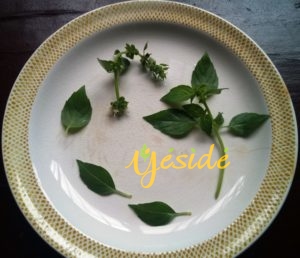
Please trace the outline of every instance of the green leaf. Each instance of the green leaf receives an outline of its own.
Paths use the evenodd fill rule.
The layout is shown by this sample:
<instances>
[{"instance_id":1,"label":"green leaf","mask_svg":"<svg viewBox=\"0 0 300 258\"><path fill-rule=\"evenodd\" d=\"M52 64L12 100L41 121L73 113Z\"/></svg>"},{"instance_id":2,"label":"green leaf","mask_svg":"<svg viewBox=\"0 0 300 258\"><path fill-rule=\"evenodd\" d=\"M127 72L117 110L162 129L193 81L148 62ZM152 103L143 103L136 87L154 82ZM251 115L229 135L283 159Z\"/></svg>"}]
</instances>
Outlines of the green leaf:
<instances>
[{"instance_id":1,"label":"green leaf","mask_svg":"<svg viewBox=\"0 0 300 258\"><path fill-rule=\"evenodd\" d=\"M91 118L92 112L92 108L89 100L86 94L85 86L82 86L78 91L74 92L71 96L66 102L61 113L61 122L64 128L67 133L74 133L78 131L84 127L88 124Z\"/></svg>"},{"instance_id":2,"label":"green leaf","mask_svg":"<svg viewBox=\"0 0 300 258\"><path fill-rule=\"evenodd\" d=\"M205 89L205 93L204 93L206 98L207 98L214 95L219 94L225 89L228 89L226 88L218 88L206 87Z\"/></svg>"},{"instance_id":3,"label":"green leaf","mask_svg":"<svg viewBox=\"0 0 300 258\"><path fill-rule=\"evenodd\" d=\"M244 137L246 137L250 135L260 127L269 117L269 115L253 113L241 113L232 118L232 119L229 124L229 131L233 134L237 136Z\"/></svg>"},{"instance_id":4,"label":"green leaf","mask_svg":"<svg viewBox=\"0 0 300 258\"><path fill-rule=\"evenodd\" d=\"M116 61L108 60L102 60L98 58L97 59L100 65L109 73L114 73L118 72L121 74L125 73L128 69L130 65L130 61L126 58L120 56L120 57L115 60Z\"/></svg>"},{"instance_id":5,"label":"green leaf","mask_svg":"<svg viewBox=\"0 0 300 258\"><path fill-rule=\"evenodd\" d=\"M176 213L170 206L165 203L157 201L155 202L139 204L133 205L135 204L129 204L129 206L142 221L151 226L160 226L165 225L171 222L175 217L180 216L188 216L192 214L189 212L184 212Z\"/></svg>"},{"instance_id":6,"label":"green leaf","mask_svg":"<svg viewBox=\"0 0 300 258\"><path fill-rule=\"evenodd\" d=\"M147 53L145 54L143 54L140 58L140 62L142 66L145 70L147 70L147 66L149 58L150 58L151 54Z\"/></svg>"},{"instance_id":7,"label":"green leaf","mask_svg":"<svg viewBox=\"0 0 300 258\"><path fill-rule=\"evenodd\" d=\"M113 110L114 115L117 115L118 116L123 114L127 108L129 101L128 103L122 95L120 98L119 96L119 99L113 102L111 102L112 112Z\"/></svg>"},{"instance_id":8,"label":"green leaf","mask_svg":"<svg viewBox=\"0 0 300 258\"><path fill-rule=\"evenodd\" d=\"M195 93L193 89L189 86L184 85L180 85L171 89L168 94L167 94L161 98L161 102L162 101L169 104L179 104L184 101L188 100L194 97L195 95Z\"/></svg>"},{"instance_id":9,"label":"green leaf","mask_svg":"<svg viewBox=\"0 0 300 258\"><path fill-rule=\"evenodd\" d=\"M226 88L215 88L205 85L199 85L196 90L196 94L198 98L200 103L204 103L206 100L208 98L214 95L219 94L225 89L228 89Z\"/></svg>"},{"instance_id":10,"label":"green leaf","mask_svg":"<svg viewBox=\"0 0 300 258\"><path fill-rule=\"evenodd\" d=\"M121 57L120 59L119 68L120 74L124 74L128 69L130 65L130 61L126 58Z\"/></svg>"},{"instance_id":11,"label":"green leaf","mask_svg":"<svg viewBox=\"0 0 300 258\"><path fill-rule=\"evenodd\" d=\"M204 110L201 106L197 104L191 103L192 104L187 104L182 106L182 107L186 113L190 116L194 118L198 118L203 115L204 115L205 111Z\"/></svg>"},{"instance_id":12,"label":"green leaf","mask_svg":"<svg viewBox=\"0 0 300 258\"><path fill-rule=\"evenodd\" d=\"M206 133L207 133L207 135L211 136L212 130L212 122L213 122L209 114L206 114L200 117L200 126L202 130Z\"/></svg>"},{"instance_id":13,"label":"green leaf","mask_svg":"<svg viewBox=\"0 0 300 258\"><path fill-rule=\"evenodd\" d=\"M115 188L115 185L113 180L111 176L107 170L100 166L95 165L90 163L86 163L79 160L77 160L77 162L79 169L80 173L80 177L86 186L91 190L96 193L100 195L105 196L113 194L118 194L124 197L131 198L131 195L121 192Z\"/></svg>"},{"instance_id":14,"label":"green leaf","mask_svg":"<svg viewBox=\"0 0 300 258\"><path fill-rule=\"evenodd\" d=\"M131 59L133 59L135 55L138 55L139 53L138 49L134 46L136 45L126 43L125 49L126 51L126 56Z\"/></svg>"},{"instance_id":15,"label":"green leaf","mask_svg":"<svg viewBox=\"0 0 300 258\"><path fill-rule=\"evenodd\" d=\"M118 55L120 52L119 48L118 50L117 48L114 52L114 55Z\"/></svg>"},{"instance_id":16,"label":"green leaf","mask_svg":"<svg viewBox=\"0 0 300 258\"><path fill-rule=\"evenodd\" d=\"M222 113L219 112L218 114L214 119L214 123L218 128L222 126L224 122L224 119Z\"/></svg>"},{"instance_id":17,"label":"green leaf","mask_svg":"<svg viewBox=\"0 0 300 258\"><path fill-rule=\"evenodd\" d=\"M143 52L145 52L145 51L148 47L148 42L146 42L143 49Z\"/></svg>"},{"instance_id":18,"label":"green leaf","mask_svg":"<svg viewBox=\"0 0 300 258\"><path fill-rule=\"evenodd\" d=\"M97 59L98 61L101 66L109 73L113 73L115 68L115 63L113 61L109 60L102 60L98 58Z\"/></svg>"},{"instance_id":19,"label":"green leaf","mask_svg":"<svg viewBox=\"0 0 300 258\"><path fill-rule=\"evenodd\" d=\"M143 118L155 128L159 130L163 133L175 138L181 138L185 136L194 128L195 122L195 121L182 110L176 109L167 109L145 117Z\"/></svg>"},{"instance_id":20,"label":"green leaf","mask_svg":"<svg viewBox=\"0 0 300 258\"><path fill-rule=\"evenodd\" d=\"M193 88L196 88L202 85L206 85L209 87L214 88L218 88L218 77L215 69L213 64L210 59L209 55L206 52L198 62L192 74L192 78L191 83Z\"/></svg>"}]
</instances>

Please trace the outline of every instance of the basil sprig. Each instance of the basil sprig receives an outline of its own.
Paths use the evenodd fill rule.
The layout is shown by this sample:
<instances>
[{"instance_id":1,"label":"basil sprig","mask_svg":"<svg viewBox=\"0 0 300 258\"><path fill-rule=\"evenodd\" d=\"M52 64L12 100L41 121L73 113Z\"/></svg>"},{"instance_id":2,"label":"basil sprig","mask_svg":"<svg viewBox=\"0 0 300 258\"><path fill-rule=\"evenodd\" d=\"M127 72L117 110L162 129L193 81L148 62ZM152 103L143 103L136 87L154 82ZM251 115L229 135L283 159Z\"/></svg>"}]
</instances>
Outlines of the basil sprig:
<instances>
[{"instance_id":1,"label":"basil sprig","mask_svg":"<svg viewBox=\"0 0 300 258\"><path fill-rule=\"evenodd\" d=\"M111 103L112 110L114 114L120 116L127 110L128 102L125 97L120 95L119 84L120 86L120 76L125 73L128 69L130 65L130 60L133 60L135 56L140 57L140 63L143 69L150 72L154 79L160 80L164 80L166 77L166 73L168 69L168 65L163 63L159 64L152 58L150 53L146 52L148 46L147 42L145 45L142 52L137 49L134 44L130 44L126 43L124 51L115 50L114 55L112 60L107 60L97 59L100 65L109 73L113 73L114 77L114 84L116 100Z\"/></svg>"},{"instance_id":2,"label":"basil sprig","mask_svg":"<svg viewBox=\"0 0 300 258\"><path fill-rule=\"evenodd\" d=\"M226 88L218 88L218 76L209 55L206 52L199 61L192 73L191 85L179 85L171 89L166 95L161 98L162 101L170 105L175 106L175 108L163 110L143 118L161 132L175 138L181 138L186 136L195 128L199 128L209 136L214 138L218 144L221 157L225 155L225 147L220 134L220 128L228 128L230 133L236 136L247 137L256 131L269 117L268 115L252 113L242 113L232 118L228 126L223 126L224 120L223 114L220 111L215 117L212 113L207 103L208 98L221 93ZM225 168L220 168L218 180L215 195L215 200L219 197L221 190ZM220 165L222 167L226 164L223 160ZM191 102L188 104L184 102L189 101ZM193 102L196 98L197 102Z\"/></svg>"}]
</instances>

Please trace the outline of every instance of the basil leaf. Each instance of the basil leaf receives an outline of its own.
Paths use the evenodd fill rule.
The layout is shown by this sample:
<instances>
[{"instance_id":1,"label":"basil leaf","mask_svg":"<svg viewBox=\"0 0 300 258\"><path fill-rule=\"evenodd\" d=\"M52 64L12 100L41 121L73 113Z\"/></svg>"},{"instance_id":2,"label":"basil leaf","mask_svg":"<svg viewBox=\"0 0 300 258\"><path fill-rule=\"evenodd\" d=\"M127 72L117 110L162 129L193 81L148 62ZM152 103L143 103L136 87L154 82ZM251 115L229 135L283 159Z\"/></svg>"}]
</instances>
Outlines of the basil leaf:
<instances>
[{"instance_id":1,"label":"basil leaf","mask_svg":"<svg viewBox=\"0 0 300 258\"><path fill-rule=\"evenodd\" d=\"M106 71L106 72L110 73L114 72L115 67L115 63L113 61L109 60L102 60L98 58L97 59L99 63Z\"/></svg>"},{"instance_id":2,"label":"basil leaf","mask_svg":"<svg viewBox=\"0 0 300 258\"><path fill-rule=\"evenodd\" d=\"M133 59L135 55L138 55L139 53L138 49L134 46L136 45L126 43L125 49L126 51L126 56L131 59Z\"/></svg>"},{"instance_id":3,"label":"basil leaf","mask_svg":"<svg viewBox=\"0 0 300 258\"><path fill-rule=\"evenodd\" d=\"M217 116L214 118L214 122L215 124L218 128L222 126L224 122L224 119L222 113L219 112Z\"/></svg>"},{"instance_id":4,"label":"basil leaf","mask_svg":"<svg viewBox=\"0 0 300 258\"><path fill-rule=\"evenodd\" d=\"M180 85L171 89L169 93L162 97L161 100L162 101L169 104L179 104L184 101L188 100L194 97L195 95L195 91L189 86L184 85Z\"/></svg>"},{"instance_id":5,"label":"basil leaf","mask_svg":"<svg viewBox=\"0 0 300 258\"><path fill-rule=\"evenodd\" d=\"M229 124L229 131L233 134L237 136L244 137L246 137L250 135L264 123L269 117L269 115L253 113L241 113L232 118L232 119Z\"/></svg>"},{"instance_id":6,"label":"basil leaf","mask_svg":"<svg viewBox=\"0 0 300 258\"><path fill-rule=\"evenodd\" d=\"M202 130L206 133L207 133L207 135L211 136L212 130L212 122L213 122L209 114L206 114L200 117L200 126Z\"/></svg>"},{"instance_id":7,"label":"basil leaf","mask_svg":"<svg viewBox=\"0 0 300 258\"><path fill-rule=\"evenodd\" d=\"M118 72L121 74L125 73L128 69L130 65L130 61L126 58L122 57L119 57L117 61L107 60L102 60L98 58L99 59L97 59L100 65L109 73L114 73Z\"/></svg>"},{"instance_id":8,"label":"basil leaf","mask_svg":"<svg viewBox=\"0 0 300 258\"><path fill-rule=\"evenodd\" d=\"M206 52L198 62L192 74L192 76L191 83L193 88L196 88L202 85L206 85L212 88L218 88L218 77L215 69L213 64L210 59L209 55Z\"/></svg>"},{"instance_id":9,"label":"basil leaf","mask_svg":"<svg viewBox=\"0 0 300 258\"><path fill-rule=\"evenodd\" d=\"M88 124L91 118L92 112L92 108L89 100L86 94L85 86L82 86L78 91L74 92L71 96L66 102L61 113L61 121L64 128L67 133L74 133L78 131L84 127Z\"/></svg>"},{"instance_id":10,"label":"basil leaf","mask_svg":"<svg viewBox=\"0 0 300 258\"><path fill-rule=\"evenodd\" d=\"M182 106L182 107L187 114L194 118L198 118L203 115L204 115L205 112L203 108L199 105L192 103L191 104L187 104Z\"/></svg>"},{"instance_id":11,"label":"basil leaf","mask_svg":"<svg viewBox=\"0 0 300 258\"><path fill-rule=\"evenodd\" d=\"M207 98L214 95L219 94L223 91L221 90L228 89L226 88L217 88L207 87L206 86L205 91L204 95L205 93L205 98Z\"/></svg>"},{"instance_id":12,"label":"basil leaf","mask_svg":"<svg viewBox=\"0 0 300 258\"><path fill-rule=\"evenodd\" d=\"M176 213L170 206L165 203L157 201L155 202L139 204L133 205L135 204L129 204L129 206L142 221L151 226L160 226L165 225L172 221L175 217L180 216L191 215L191 213L189 212L184 212Z\"/></svg>"},{"instance_id":13,"label":"basil leaf","mask_svg":"<svg viewBox=\"0 0 300 258\"><path fill-rule=\"evenodd\" d=\"M219 94L223 91L221 90L228 89L226 88L215 88L205 85L199 85L196 90L196 94L198 98L200 103L204 103L206 100L208 98L214 95Z\"/></svg>"},{"instance_id":14,"label":"basil leaf","mask_svg":"<svg viewBox=\"0 0 300 258\"><path fill-rule=\"evenodd\" d=\"M118 194L124 197L131 198L131 195L122 192L116 189L115 186L114 182L111 176L107 170L100 166L95 165L90 163L86 163L79 160L77 160L77 162L79 169L80 173L80 177L81 179L88 188L94 192L100 195L105 196L113 194Z\"/></svg>"},{"instance_id":15,"label":"basil leaf","mask_svg":"<svg viewBox=\"0 0 300 258\"><path fill-rule=\"evenodd\" d=\"M143 53L148 47L148 42L146 42L143 49Z\"/></svg>"},{"instance_id":16,"label":"basil leaf","mask_svg":"<svg viewBox=\"0 0 300 258\"><path fill-rule=\"evenodd\" d=\"M120 61L119 66L119 68L120 74L124 74L128 69L130 65L130 61L126 58L121 57L119 63Z\"/></svg>"},{"instance_id":17,"label":"basil leaf","mask_svg":"<svg viewBox=\"0 0 300 258\"><path fill-rule=\"evenodd\" d=\"M182 110L176 109L167 109L145 117L142 117L155 128L159 130L163 133L175 138L181 138L187 135L193 128L195 124L195 121Z\"/></svg>"}]
</instances>

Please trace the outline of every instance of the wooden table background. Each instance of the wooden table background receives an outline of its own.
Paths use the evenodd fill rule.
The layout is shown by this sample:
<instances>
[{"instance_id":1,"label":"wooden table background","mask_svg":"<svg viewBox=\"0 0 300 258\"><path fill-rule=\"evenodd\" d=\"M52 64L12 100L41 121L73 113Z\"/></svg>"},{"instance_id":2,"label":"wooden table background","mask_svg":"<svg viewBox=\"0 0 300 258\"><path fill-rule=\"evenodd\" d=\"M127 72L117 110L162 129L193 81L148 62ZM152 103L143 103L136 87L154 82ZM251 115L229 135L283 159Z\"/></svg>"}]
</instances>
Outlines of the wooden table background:
<instances>
[{"instance_id":1,"label":"wooden table background","mask_svg":"<svg viewBox=\"0 0 300 258\"><path fill-rule=\"evenodd\" d=\"M252 37L269 56L281 74L290 92L296 113L298 124L300 115L300 4L300 0L254 0L250 1L230 0L225 1L209 0L192 1L188 0L180 0L182 2L196 6L212 12L228 20ZM0 116L2 120L8 95L20 70L38 46L49 36L59 28L71 20L88 11L111 3L120 2L115 0L33 0L0 0L0 87L1 91L0 98ZM10 258L22 258L47 257L56 258L62 257L37 235L28 223L15 203L6 180L3 164L1 158L0 191L0 251ZM249 257L300 257L299 231L300 227L300 189L299 164L296 170L296 174L290 192L284 205L275 220L262 236L249 248L238 257L244 258Z\"/></svg>"}]
</instances>

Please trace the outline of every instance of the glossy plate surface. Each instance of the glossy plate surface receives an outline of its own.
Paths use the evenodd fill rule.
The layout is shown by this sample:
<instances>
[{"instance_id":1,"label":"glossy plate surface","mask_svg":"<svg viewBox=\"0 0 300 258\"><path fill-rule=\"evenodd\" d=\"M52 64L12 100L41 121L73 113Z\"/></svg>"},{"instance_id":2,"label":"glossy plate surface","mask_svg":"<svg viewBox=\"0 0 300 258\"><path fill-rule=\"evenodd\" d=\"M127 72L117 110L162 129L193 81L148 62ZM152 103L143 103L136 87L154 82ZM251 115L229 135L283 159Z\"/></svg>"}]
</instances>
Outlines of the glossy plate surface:
<instances>
[{"instance_id":1,"label":"glossy plate surface","mask_svg":"<svg viewBox=\"0 0 300 258\"><path fill-rule=\"evenodd\" d=\"M108 6L91 12L69 23L48 39L34 54L23 69L14 86L7 107L3 130L3 150L8 179L16 199L26 217L40 235L65 256L132 256L136 255L155 256L233 256L238 254L259 236L273 219L284 200L294 174L297 140L295 120L288 92L277 71L261 49L239 30L220 18L197 8L169 2L151 1L137 1ZM208 152L213 141L200 132L195 132L181 140L170 139L145 122L142 117L167 108L158 100L172 88L180 84L189 84L193 68L205 51L209 53L219 75L219 88L230 88L208 101L214 113L222 110L227 124L235 114L242 112L269 113L272 119L248 139L233 137L226 133L222 134L229 155L230 165L227 169L221 195L218 200L213 199L219 169L159 169L154 184L148 189L142 188L139 177L132 168L125 168L131 161L135 150L140 150L144 144L157 153L158 162L174 147L173 156L192 153L195 148L195 159ZM99 65L96 58L110 59L114 50L122 48L127 43L133 43L141 50L147 41L149 49L156 61L169 64L170 68L166 79L162 84L154 83L138 66L135 61L126 75L122 76L120 91L130 102L127 115L119 120L110 116L109 104L114 98L112 74L107 74ZM60 123L60 113L67 98L84 84L93 108L92 120L88 126L77 134L66 136ZM90 191L80 180L76 159L100 165L110 171L118 188L133 195L131 200L116 196L102 197ZM193 216L177 218L166 227L149 227L139 220L127 206L131 203L143 203L158 200L168 203L177 211L191 211ZM212 159L218 160L218 152L215 148ZM140 159L141 167L149 164Z\"/></svg>"}]
</instances>

